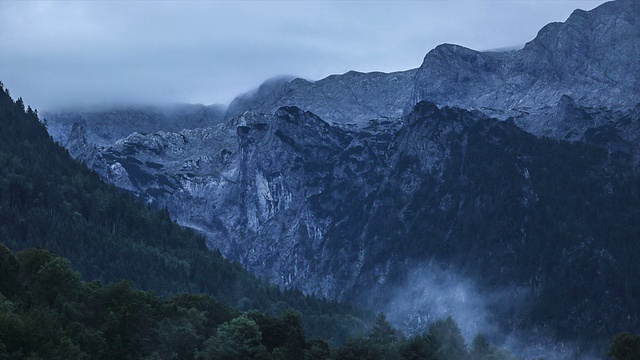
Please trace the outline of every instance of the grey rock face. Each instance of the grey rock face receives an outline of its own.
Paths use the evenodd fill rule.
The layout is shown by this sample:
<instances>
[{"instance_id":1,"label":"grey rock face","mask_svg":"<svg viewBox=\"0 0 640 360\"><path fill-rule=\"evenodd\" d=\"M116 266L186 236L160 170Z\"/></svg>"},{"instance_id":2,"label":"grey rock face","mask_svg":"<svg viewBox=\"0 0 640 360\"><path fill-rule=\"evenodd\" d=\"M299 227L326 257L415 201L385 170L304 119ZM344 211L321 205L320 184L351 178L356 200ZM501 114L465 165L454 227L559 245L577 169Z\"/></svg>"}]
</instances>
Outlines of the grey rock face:
<instances>
[{"instance_id":1,"label":"grey rock face","mask_svg":"<svg viewBox=\"0 0 640 360\"><path fill-rule=\"evenodd\" d=\"M541 29L537 36L522 49L508 52L480 52L452 44L443 44L429 52L418 69L388 74L378 73L365 74L354 72L330 76L315 83L300 79L267 82L254 92L240 96L230 105L225 117L230 118L250 109L262 113L272 113L282 106L297 106L304 110L313 112L329 123L364 123L368 120L380 118L398 118L410 112L415 104L422 100L433 102L440 106L452 106L483 111L489 116L505 119L544 111L546 107L555 106L563 95L569 96L580 106L602 106L614 109L630 109L640 102L640 36L640 5L634 1L614 1L589 11L576 10L564 23L552 23Z\"/></svg>"},{"instance_id":2,"label":"grey rock face","mask_svg":"<svg viewBox=\"0 0 640 360\"><path fill-rule=\"evenodd\" d=\"M47 120L47 128L52 137L65 146L74 126L81 125L84 130L88 143L98 146L112 145L116 141L136 132L146 133L160 131L170 131L175 132L186 129L209 127L221 122L225 108L218 105L206 106L202 105L178 104L179 105L155 106L134 106L99 109L77 110L64 110L44 113L40 116Z\"/></svg>"},{"instance_id":3,"label":"grey rock face","mask_svg":"<svg viewBox=\"0 0 640 360\"><path fill-rule=\"evenodd\" d=\"M269 114L273 113L282 106L296 106L306 111L312 112L326 121L348 124L366 124L370 119L387 118L398 118L402 116L406 105L410 100L412 89L411 83L416 71L411 70L387 74L378 72L370 73L362 73L351 71L342 75L333 75L321 80L314 82L298 79L290 81L270 82L265 83L255 92L238 97L231 103L226 113L225 118L237 116L248 110Z\"/></svg>"},{"instance_id":4,"label":"grey rock face","mask_svg":"<svg viewBox=\"0 0 640 360\"><path fill-rule=\"evenodd\" d=\"M502 53L482 53L454 45L440 45L428 53L416 74L414 101L426 99L442 105L452 105L470 109L486 110L492 115L504 118L530 112L556 104L563 95L571 96L579 105L588 106L594 105L615 108L630 108L640 102L640 79L636 74L640 74L640 4L633 1L618 1L605 4L589 12L577 10L563 23L552 23L541 29L536 38L530 42L521 50Z\"/></svg>"},{"instance_id":5,"label":"grey rock face","mask_svg":"<svg viewBox=\"0 0 640 360\"><path fill-rule=\"evenodd\" d=\"M327 232L340 218L339 214L331 215L335 210L343 189L352 189L355 198L364 197L375 188L376 173L381 171L376 165L390 136L384 132L391 125L386 122L369 124L369 132L353 133L333 127L314 115L295 108L282 108L273 115L264 115L248 112L228 123L205 129L187 130L177 133L133 134L104 149L90 160L90 165L104 177L118 186L131 191L159 206L167 206L176 220L206 234L211 246L218 248L229 258L240 261L248 268L284 286L293 286L332 297L338 297L350 288L344 286L343 277L355 279L359 274L352 267L359 253L343 249L341 258L334 256L333 250L342 246L339 239L327 239ZM341 203L343 212L349 204ZM341 274L331 274L331 269Z\"/></svg>"}]
</instances>

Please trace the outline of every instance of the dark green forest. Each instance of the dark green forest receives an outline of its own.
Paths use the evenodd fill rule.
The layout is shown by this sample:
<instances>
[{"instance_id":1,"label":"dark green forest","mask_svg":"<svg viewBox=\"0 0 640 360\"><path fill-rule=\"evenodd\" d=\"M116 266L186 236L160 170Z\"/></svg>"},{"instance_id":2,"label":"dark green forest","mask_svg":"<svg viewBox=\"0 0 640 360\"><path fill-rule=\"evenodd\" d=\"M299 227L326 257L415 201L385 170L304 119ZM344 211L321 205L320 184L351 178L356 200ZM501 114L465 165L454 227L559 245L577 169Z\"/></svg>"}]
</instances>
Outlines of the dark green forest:
<instances>
[{"instance_id":1,"label":"dark green forest","mask_svg":"<svg viewBox=\"0 0 640 360\"><path fill-rule=\"evenodd\" d=\"M307 339L302 322L302 316L298 311L284 310L277 318L254 310L242 313L208 295L179 294L162 298L151 292L134 289L131 282L125 280L104 285L97 281L82 282L78 273L73 270L68 260L42 249L30 248L13 254L6 246L0 244L0 334L0 359L278 359L326 359L349 360L365 359L430 360L502 360L517 359L507 351L492 346L483 334L476 336L470 345L466 344L459 327L452 318L436 320L427 333L408 338L393 328L383 314L379 314L370 330L364 334L352 337L339 347L330 347L326 340L319 338ZM609 354L615 360L640 359L640 335L621 333L612 338Z\"/></svg>"},{"instance_id":2,"label":"dark green forest","mask_svg":"<svg viewBox=\"0 0 640 360\"><path fill-rule=\"evenodd\" d=\"M457 324L451 318L435 321L427 334L406 339L391 326L383 314L379 315L372 327L365 335L351 338L342 346L331 349L325 339L308 339L305 335L301 313L286 309L277 318L255 311L242 313L206 295L179 294L164 298L149 292L134 289L128 280L104 285L96 281L85 283L67 260L42 249L30 248L14 254L0 243L0 270L4 276L0 279L0 359L250 359L337 359L341 360L358 359L513 359L509 353L491 346L481 334L468 347Z\"/></svg>"}]
</instances>

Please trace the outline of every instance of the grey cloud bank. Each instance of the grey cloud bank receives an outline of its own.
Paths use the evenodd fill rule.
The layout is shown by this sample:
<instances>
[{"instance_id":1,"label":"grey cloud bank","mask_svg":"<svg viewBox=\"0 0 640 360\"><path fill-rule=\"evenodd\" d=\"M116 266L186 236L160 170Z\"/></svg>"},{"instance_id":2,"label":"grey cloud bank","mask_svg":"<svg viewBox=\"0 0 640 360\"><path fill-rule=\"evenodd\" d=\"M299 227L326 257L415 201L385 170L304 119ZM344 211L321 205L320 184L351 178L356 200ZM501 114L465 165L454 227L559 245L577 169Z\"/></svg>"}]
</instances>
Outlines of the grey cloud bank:
<instances>
[{"instance_id":1,"label":"grey cloud bank","mask_svg":"<svg viewBox=\"0 0 640 360\"><path fill-rule=\"evenodd\" d=\"M351 70L390 72L418 67L426 53L440 43L454 43L479 50L493 49L521 45L534 38L540 28L551 21L564 21L575 8L592 9L604 1L516 1L298 2L286 1L196 2L148 1L130 2L108 1L38 2L1 1L0 6L0 79L13 93L43 111L61 107L118 103L228 103L237 95L257 86L265 79L282 74L290 74L312 80Z\"/></svg>"}]
</instances>

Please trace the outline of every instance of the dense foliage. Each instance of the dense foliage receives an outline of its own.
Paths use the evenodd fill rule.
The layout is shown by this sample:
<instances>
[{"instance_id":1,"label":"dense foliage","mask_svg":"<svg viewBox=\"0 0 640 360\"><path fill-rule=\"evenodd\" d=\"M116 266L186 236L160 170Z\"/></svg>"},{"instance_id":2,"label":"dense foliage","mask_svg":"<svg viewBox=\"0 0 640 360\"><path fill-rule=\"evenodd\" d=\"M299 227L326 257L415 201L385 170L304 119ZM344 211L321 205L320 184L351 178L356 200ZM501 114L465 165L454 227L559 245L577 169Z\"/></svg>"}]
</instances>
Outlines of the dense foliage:
<instances>
[{"instance_id":1,"label":"dense foliage","mask_svg":"<svg viewBox=\"0 0 640 360\"><path fill-rule=\"evenodd\" d=\"M640 334L633 335L627 332L623 332L615 335L611 340L610 346L608 354L613 360L640 360Z\"/></svg>"},{"instance_id":2,"label":"dense foliage","mask_svg":"<svg viewBox=\"0 0 640 360\"><path fill-rule=\"evenodd\" d=\"M14 251L35 247L41 247L66 257L86 281L97 280L103 283L110 283L122 279L132 280L137 288L154 291L164 296L183 292L208 294L243 311L254 309L275 315L288 308L300 311L304 315L306 332L338 343L343 342L351 333L363 331L374 318L370 314L337 302L321 300L294 290L282 291L278 288L256 278L241 267L224 259L218 251L209 251L202 237L172 222L167 211L154 211L145 204L105 183L84 165L73 160L65 149L53 142L37 115L30 107L26 108L21 98L14 102L7 91L0 85L0 241Z\"/></svg>"},{"instance_id":3,"label":"dense foliage","mask_svg":"<svg viewBox=\"0 0 640 360\"><path fill-rule=\"evenodd\" d=\"M479 129L470 136L467 162L462 174L469 179L466 189L475 189L476 198L483 199L482 205L467 206L464 213L481 221L468 221L453 242L467 247L474 254L486 254L493 250L487 244L498 244L500 261L486 263L480 266L484 278L499 283L515 282L528 285L536 300L527 320L534 325L551 324L561 338L578 336L583 341L595 341L609 336L621 327L638 329L640 322L636 308L640 297L640 268L636 259L640 249L640 182L637 172L615 153L587 144L540 139L519 131L510 123L478 124ZM584 334L585 325L594 330ZM506 239L512 239L505 246L500 242ZM481 226L485 221L494 227ZM501 139L493 142L482 138Z\"/></svg>"},{"instance_id":4,"label":"dense foliage","mask_svg":"<svg viewBox=\"0 0 640 360\"><path fill-rule=\"evenodd\" d=\"M381 313L366 337L353 338L339 348L331 349L325 340L319 339L308 340L304 333L300 312L284 310L278 318L255 311L241 313L207 295L192 295L184 294L161 298L151 293L133 289L130 282L124 281L103 285L96 281L88 283L82 282L67 260L42 249L30 248L14 254L0 243L0 266L3 276L0 282L0 359L265 359L339 359L408 359L451 360L512 359L511 355L489 345L482 335L477 336L470 348L466 345L458 326L451 318L435 321L427 334L406 339L394 329Z\"/></svg>"}]
</instances>

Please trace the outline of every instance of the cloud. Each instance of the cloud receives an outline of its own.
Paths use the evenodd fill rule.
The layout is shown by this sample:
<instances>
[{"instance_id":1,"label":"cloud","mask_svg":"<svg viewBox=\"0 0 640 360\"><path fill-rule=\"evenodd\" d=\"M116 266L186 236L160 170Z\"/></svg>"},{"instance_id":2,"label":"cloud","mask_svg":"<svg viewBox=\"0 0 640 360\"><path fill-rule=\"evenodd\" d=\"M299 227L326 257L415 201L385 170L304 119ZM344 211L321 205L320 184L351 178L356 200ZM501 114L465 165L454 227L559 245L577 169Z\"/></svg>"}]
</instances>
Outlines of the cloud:
<instances>
[{"instance_id":1,"label":"cloud","mask_svg":"<svg viewBox=\"0 0 640 360\"><path fill-rule=\"evenodd\" d=\"M534 332L523 324L524 320L533 300L532 295L528 289L516 286L497 288L480 287L475 281L461 274L455 269L434 261L430 261L409 271L405 281L402 285L386 291L384 295L372 294L366 298L375 298L378 304L371 304L373 308L383 310L392 324L409 335L426 333L433 322L451 316L458 324L467 343L471 344L475 336L481 333L488 337L493 345L508 349L514 354L527 359L537 359L541 357L549 360L560 359L594 359L598 357L587 353L574 343L558 341L550 330L538 329Z\"/></svg>"},{"instance_id":2,"label":"cloud","mask_svg":"<svg viewBox=\"0 0 640 360\"><path fill-rule=\"evenodd\" d=\"M411 271L408 275L405 283L398 288L393 290L388 303L385 307L389 319L410 333L420 333L426 331L435 320L452 316L458 323L466 340L470 342L479 333L495 337L504 331L499 323L506 320L505 316L513 316L512 322L516 321L529 295L527 289L515 288L496 290L485 290L480 288L472 281L462 276L452 269L444 267L433 261Z\"/></svg>"},{"instance_id":3,"label":"cloud","mask_svg":"<svg viewBox=\"0 0 640 360\"><path fill-rule=\"evenodd\" d=\"M37 107L48 108L79 103L102 103L110 101L227 103L240 93L256 87L265 79L282 74L292 74L310 79L317 79L351 70L366 71L395 71L418 67L427 51L443 42L456 43L477 49L489 49L522 44L534 37L538 29L548 22L565 20L574 7L592 8L603 1L518 2L490 1L365 2L359 1L319 2L263 1L199 1L189 2L167 1L2 1L0 11L0 79L16 94Z\"/></svg>"}]
</instances>

